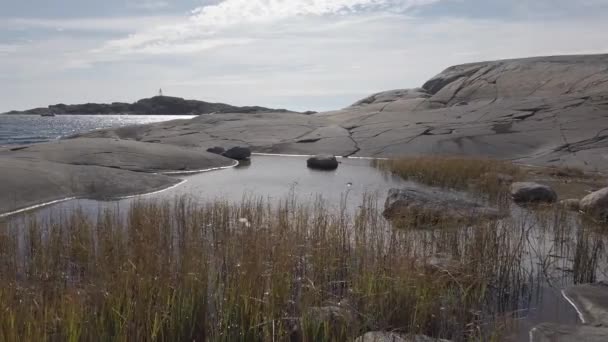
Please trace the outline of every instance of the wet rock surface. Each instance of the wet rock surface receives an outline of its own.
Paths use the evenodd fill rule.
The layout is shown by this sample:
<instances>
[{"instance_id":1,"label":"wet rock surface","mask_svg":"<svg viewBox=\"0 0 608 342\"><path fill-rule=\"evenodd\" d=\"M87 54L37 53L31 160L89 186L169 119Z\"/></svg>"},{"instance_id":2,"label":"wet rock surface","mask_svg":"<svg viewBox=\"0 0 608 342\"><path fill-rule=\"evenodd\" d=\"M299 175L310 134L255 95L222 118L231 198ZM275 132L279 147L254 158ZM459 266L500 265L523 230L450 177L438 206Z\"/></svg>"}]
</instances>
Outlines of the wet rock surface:
<instances>
[{"instance_id":1,"label":"wet rock surface","mask_svg":"<svg viewBox=\"0 0 608 342\"><path fill-rule=\"evenodd\" d=\"M328 170L326 171L334 170L338 168L339 164L335 156L329 155L318 155L313 157L312 157L307 160L307 167L312 169L323 170Z\"/></svg>"},{"instance_id":2,"label":"wet rock surface","mask_svg":"<svg viewBox=\"0 0 608 342\"><path fill-rule=\"evenodd\" d=\"M579 285L573 286L563 291L564 295L576 309L583 323L596 326L602 326L608 328L608 283L599 282L601 283Z\"/></svg>"},{"instance_id":3,"label":"wet rock surface","mask_svg":"<svg viewBox=\"0 0 608 342\"><path fill-rule=\"evenodd\" d=\"M513 199L516 203L553 203L557 201L557 195L555 191L549 186L533 182L516 182L511 185L511 195Z\"/></svg>"},{"instance_id":4,"label":"wet rock surface","mask_svg":"<svg viewBox=\"0 0 608 342\"><path fill-rule=\"evenodd\" d=\"M580 208L587 213L599 219L604 221L608 221L608 187L592 193L583 198L580 202Z\"/></svg>"},{"instance_id":5,"label":"wet rock surface","mask_svg":"<svg viewBox=\"0 0 608 342\"><path fill-rule=\"evenodd\" d=\"M499 210L484 205L468 198L467 194L459 192L445 190L437 188L412 186L407 188L395 189L390 189L387 199L385 203L384 216L392 220L409 219L414 215L426 215L442 219L464 220L495 219L501 216Z\"/></svg>"}]
</instances>

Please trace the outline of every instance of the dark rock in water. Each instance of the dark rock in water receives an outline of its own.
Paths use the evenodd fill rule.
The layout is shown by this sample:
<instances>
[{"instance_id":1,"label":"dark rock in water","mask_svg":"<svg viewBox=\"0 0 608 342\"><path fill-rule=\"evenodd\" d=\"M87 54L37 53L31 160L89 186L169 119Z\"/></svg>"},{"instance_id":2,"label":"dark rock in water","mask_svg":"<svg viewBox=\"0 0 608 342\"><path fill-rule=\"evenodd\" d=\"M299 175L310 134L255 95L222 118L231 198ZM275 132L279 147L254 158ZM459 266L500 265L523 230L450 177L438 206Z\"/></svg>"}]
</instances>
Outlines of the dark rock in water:
<instances>
[{"instance_id":1,"label":"dark rock in water","mask_svg":"<svg viewBox=\"0 0 608 342\"><path fill-rule=\"evenodd\" d=\"M579 314L581 321L586 324L595 325L600 325L608 327L608 283L600 282L601 283L579 285L573 286L564 290L563 295L576 309Z\"/></svg>"},{"instance_id":2,"label":"dark rock in water","mask_svg":"<svg viewBox=\"0 0 608 342\"><path fill-rule=\"evenodd\" d=\"M608 221L608 187L592 193L583 198L580 202L580 206L582 210L591 215L601 220Z\"/></svg>"},{"instance_id":3,"label":"dark rock in water","mask_svg":"<svg viewBox=\"0 0 608 342\"><path fill-rule=\"evenodd\" d=\"M448 340L442 339L433 338L425 335L410 335L400 334L391 332L373 331L375 332L368 332L354 340L357 342L449 342Z\"/></svg>"},{"instance_id":4,"label":"dark rock in water","mask_svg":"<svg viewBox=\"0 0 608 342\"><path fill-rule=\"evenodd\" d=\"M226 150L222 147L215 146L217 147L212 147L207 149L207 153L208 152L215 154L219 154L220 155L224 153L225 151Z\"/></svg>"},{"instance_id":5,"label":"dark rock in water","mask_svg":"<svg viewBox=\"0 0 608 342\"><path fill-rule=\"evenodd\" d=\"M552 323L543 323L533 328L530 332L530 342L570 342L574 341L583 342L603 342L608 341L608 328L588 326L582 326L560 325Z\"/></svg>"},{"instance_id":6,"label":"dark rock in water","mask_svg":"<svg viewBox=\"0 0 608 342\"><path fill-rule=\"evenodd\" d=\"M334 170L338 168L338 162L335 156L329 155L318 155L313 157L312 157L307 160L307 165L309 168L323 170Z\"/></svg>"},{"instance_id":7,"label":"dark rock in water","mask_svg":"<svg viewBox=\"0 0 608 342\"><path fill-rule=\"evenodd\" d=\"M559 202L562 207L565 208L569 210L576 211L580 210L580 200L576 199L566 199Z\"/></svg>"},{"instance_id":8,"label":"dark rock in water","mask_svg":"<svg viewBox=\"0 0 608 342\"><path fill-rule=\"evenodd\" d=\"M550 187L542 184L531 182L516 182L511 185L511 195L514 201L518 203L553 203L557 201L557 195L555 191Z\"/></svg>"},{"instance_id":9,"label":"dark rock in water","mask_svg":"<svg viewBox=\"0 0 608 342\"><path fill-rule=\"evenodd\" d=\"M247 159L251 157L251 150L247 147L234 147L225 151L225 152L221 154L225 157L237 160L243 160Z\"/></svg>"},{"instance_id":10,"label":"dark rock in water","mask_svg":"<svg viewBox=\"0 0 608 342\"><path fill-rule=\"evenodd\" d=\"M393 220L410 219L414 216L428 217L432 219L444 220L469 221L484 219L495 219L501 216L498 210L468 199L465 193L449 191L437 188L423 187L413 187L389 190L388 196L385 205L384 216Z\"/></svg>"}]
</instances>

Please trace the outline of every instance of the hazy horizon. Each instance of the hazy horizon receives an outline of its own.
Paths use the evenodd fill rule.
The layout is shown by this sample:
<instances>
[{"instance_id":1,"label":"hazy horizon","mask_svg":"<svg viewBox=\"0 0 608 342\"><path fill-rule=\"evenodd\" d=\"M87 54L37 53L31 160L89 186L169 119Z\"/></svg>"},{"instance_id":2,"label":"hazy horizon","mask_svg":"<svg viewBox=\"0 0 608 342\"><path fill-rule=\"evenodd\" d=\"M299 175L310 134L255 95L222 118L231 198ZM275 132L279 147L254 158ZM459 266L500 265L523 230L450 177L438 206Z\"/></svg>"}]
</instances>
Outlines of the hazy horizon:
<instances>
[{"instance_id":1,"label":"hazy horizon","mask_svg":"<svg viewBox=\"0 0 608 342\"><path fill-rule=\"evenodd\" d=\"M385 90L421 86L425 81L451 65L489 60L551 55L607 53L608 49L604 34L608 28L608 0L584 0L576 3L564 0L517 1L445 0L234 0L215 1L109 0L102 3L71 0L58 0L54 6L35 0L4 4L0 19L0 73L6 86L0 96L0 111L21 110L56 104L130 102L154 96L161 87L166 95L211 102L316 111L342 108L372 93Z\"/></svg>"}]
</instances>

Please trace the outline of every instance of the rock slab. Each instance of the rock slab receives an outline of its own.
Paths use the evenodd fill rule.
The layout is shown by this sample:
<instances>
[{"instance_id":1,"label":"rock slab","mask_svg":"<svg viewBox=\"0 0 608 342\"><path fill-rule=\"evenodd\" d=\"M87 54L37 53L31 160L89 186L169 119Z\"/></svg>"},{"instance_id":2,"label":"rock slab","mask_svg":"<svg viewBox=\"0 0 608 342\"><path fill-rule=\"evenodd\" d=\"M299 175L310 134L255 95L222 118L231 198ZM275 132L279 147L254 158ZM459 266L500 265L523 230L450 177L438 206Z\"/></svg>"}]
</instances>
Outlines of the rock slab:
<instances>
[{"instance_id":1,"label":"rock slab","mask_svg":"<svg viewBox=\"0 0 608 342\"><path fill-rule=\"evenodd\" d=\"M391 332L373 331L375 332L368 332L354 340L357 342L450 342L449 340L434 338L424 335L410 335L400 334Z\"/></svg>"},{"instance_id":2,"label":"rock slab","mask_svg":"<svg viewBox=\"0 0 608 342\"><path fill-rule=\"evenodd\" d=\"M551 323L543 323L533 328L530 332L530 342L603 342L608 341L608 329L603 327L583 326L560 325Z\"/></svg>"}]
</instances>

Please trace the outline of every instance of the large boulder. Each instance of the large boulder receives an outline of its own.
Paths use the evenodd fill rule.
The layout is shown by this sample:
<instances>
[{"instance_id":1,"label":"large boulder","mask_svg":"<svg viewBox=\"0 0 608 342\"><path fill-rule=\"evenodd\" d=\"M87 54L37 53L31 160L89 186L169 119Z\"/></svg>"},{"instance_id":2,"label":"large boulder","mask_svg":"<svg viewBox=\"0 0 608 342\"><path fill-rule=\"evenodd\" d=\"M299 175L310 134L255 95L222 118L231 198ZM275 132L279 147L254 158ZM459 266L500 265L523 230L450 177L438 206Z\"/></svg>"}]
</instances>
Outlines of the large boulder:
<instances>
[{"instance_id":1,"label":"large boulder","mask_svg":"<svg viewBox=\"0 0 608 342\"><path fill-rule=\"evenodd\" d=\"M221 154L225 157L237 160L245 160L250 158L251 156L251 150L247 147L232 147Z\"/></svg>"},{"instance_id":2,"label":"large boulder","mask_svg":"<svg viewBox=\"0 0 608 342\"><path fill-rule=\"evenodd\" d=\"M425 335L407 335L390 332L375 331L373 332L368 332L354 340L357 342L449 342L448 340L442 339L433 338Z\"/></svg>"},{"instance_id":3,"label":"large boulder","mask_svg":"<svg viewBox=\"0 0 608 342\"><path fill-rule=\"evenodd\" d=\"M583 198L580 202L580 208L585 212L599 219L604 220L608 220L608 187L592 193Z\"/></svg>"},{"instance_id":4,"label":"large boulder","mask_svg":"<svg viewBox=\"0 0 608 342\"><path fill-rule=\"evenodd\" d=\"M511 195L514 201L518 203L553 203L557 201L557 195L555 191L550 187L546 185L541 184L532 182L516 182L511 185Z\"/></svg>"},{"instance_id":5,"label":"large boulder","mask_svg":"<svg viewBox=\"0 0 608 342\"><path fill-rule=\"evenodd\" d=\"M461 192L449 191L437 188L412 186L399 189L390 189L385 204L384 216L392 220L397 221L410 220L414 219L418 223L423 223L447 220L462 221L473 221L481 219L495 219L501 216L499 210L484 205L468 198L467 194Z\"/></svg>"},{"instance_id":6,"label":"large boulder","mask_svg":"<svg viewBox=\"0 0 608 342\"><path fill-rule=\"evenodd\" d=\"M307 165L309 168L321 170L334 170L338 168L338 162L335 156L329 155L317 155L312 157L307 160Z\"/></svg>"}]
</instances>

